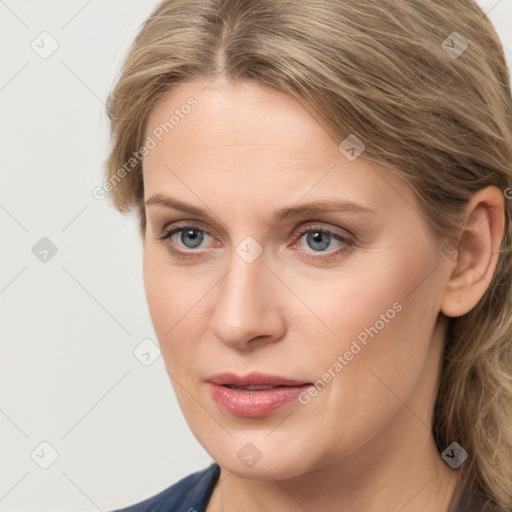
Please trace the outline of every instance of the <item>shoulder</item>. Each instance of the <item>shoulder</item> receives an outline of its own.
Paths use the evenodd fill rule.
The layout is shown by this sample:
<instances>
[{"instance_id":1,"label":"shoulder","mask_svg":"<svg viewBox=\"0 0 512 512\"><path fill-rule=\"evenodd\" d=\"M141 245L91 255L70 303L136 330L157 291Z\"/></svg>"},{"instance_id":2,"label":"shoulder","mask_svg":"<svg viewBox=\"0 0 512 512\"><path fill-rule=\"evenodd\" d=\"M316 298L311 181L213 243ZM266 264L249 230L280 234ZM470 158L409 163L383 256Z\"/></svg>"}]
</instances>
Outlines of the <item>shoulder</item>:
<instances>
[{"instance_id":1,"label":"shoulder","mask_svg":"<svg viewBox=\"0 0 512 512\"><path fill-rule=\"evenodd\" d=\"M216 463L213 463L205 469L191 474L185 477L156 495L138 503L125 508L116 510L111 512L204 512L204 511L219 477L220 469Z\"/></svg>"}]
</instances>

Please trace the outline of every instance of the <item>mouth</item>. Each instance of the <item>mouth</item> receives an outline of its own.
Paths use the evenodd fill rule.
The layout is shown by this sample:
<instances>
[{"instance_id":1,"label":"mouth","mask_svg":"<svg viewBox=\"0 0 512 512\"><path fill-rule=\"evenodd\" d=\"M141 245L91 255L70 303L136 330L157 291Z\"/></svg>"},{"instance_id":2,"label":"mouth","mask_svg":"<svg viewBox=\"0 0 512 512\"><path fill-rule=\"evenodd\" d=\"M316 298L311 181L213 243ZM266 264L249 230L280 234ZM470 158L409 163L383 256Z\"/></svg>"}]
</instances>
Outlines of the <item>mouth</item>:
<instances>
[{"instance_id":1,"label":"mouth","mask_svg":"<svg viewBox=\"0 0 512 512\"><path fill-rule=\"evenodd\" d=\"M306 389L314 384L309 382L254 372L244 376L226 373L213 375L206 380L213 401L224 411L234 416L254 418L267 416L293 401Z\"/></svg>"}]
</instances>

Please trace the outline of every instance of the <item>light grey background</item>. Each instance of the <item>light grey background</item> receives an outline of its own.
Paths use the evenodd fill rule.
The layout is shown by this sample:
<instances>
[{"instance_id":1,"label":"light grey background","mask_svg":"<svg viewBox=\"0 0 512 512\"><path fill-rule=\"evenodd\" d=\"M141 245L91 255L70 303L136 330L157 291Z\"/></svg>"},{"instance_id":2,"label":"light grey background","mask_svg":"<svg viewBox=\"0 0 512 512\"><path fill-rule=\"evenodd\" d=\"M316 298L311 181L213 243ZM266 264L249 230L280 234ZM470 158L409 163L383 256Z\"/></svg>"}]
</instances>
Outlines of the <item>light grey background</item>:
<instances>
[{"instance_id":1,"label":"light grey background","mask_svg":"<svg viewBox=\"0 0 512 512\"><path fill-rule=\"evenodd\" d=\"M0 253L0 296L2 315L0 369L0 402L1 454L0 508L1 512L31 512L108 511L140 501L159 492L182 477L211 463L209 456L190 433L177 404L156 341L145 299L142 277L142 254L135 217L118 214L106 200L95 200L91 191L102 183L102 168L109 142L104 104L128 47L141 24L159 0L76 0L70 1L0 0L0 43L2 63L0 77L1 162L0 217L3 244ZM490 16L505 44L508 61L512 63L512 0L480 0L481 5ZM47 241L39 241L46 236L58 251L53 255Z\"/></svg>"}]
</instances>

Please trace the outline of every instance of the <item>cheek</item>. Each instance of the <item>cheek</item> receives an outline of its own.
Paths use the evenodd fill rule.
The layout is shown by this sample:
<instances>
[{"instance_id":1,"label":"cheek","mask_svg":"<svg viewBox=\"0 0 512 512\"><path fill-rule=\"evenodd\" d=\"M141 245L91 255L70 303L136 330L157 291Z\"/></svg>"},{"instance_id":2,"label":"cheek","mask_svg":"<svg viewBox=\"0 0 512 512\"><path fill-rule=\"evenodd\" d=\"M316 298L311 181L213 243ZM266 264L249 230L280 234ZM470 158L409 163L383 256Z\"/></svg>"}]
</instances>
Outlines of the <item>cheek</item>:
<instances>
[{"instance_id":1,"label":"cheek","mask_svg":"<svg viewBox=\"0 0 512 512\"><path fill-rule=\"evenodd\" d=\"M428 283L422 283L435 266L429 255L422 253L405 258L396 258L397 251L377 254L375 250L345 270L324 274L303 273L299 276L285 276L286 282L294 282L293 290L309 308L303 308L303 315L296 320L303 323L303 328L310 324L309 329L317 328L315 338L322 349L348 350L350 341L358 337L364 343L365 338L372 339L369 330L375 337L384 338L387 333L405 326L409 317L416 316L423 317L425 311L432 307L427 288Z\"/></svg>"},{"instance_id":2,"label":"cheek","mask_svg":"<svg viewBox=\"0 0 512 512\"><path fill-rule=\"evenodd\" d=\"M354 390L372 386L372 382L377 381L375 374L397 389L409 388L420 372L426 358L437 316L440 287L434 276L435 262L430 253L419 251L413 255L409 249L407 258L395 256L401 251L394 251L394 255L372 254L371 261L364 261L358 269L352 268L350 274L341 274L314 286L304 280L300 288L305 301L312 311L318 312L323 325L318 320L301 323L306 338L315 339L315 350L309 350L306 343L302 349L310 352L309 356L317 378L329 370L341 376L335 379L345 390L349 388ZM313 329L316 324L316 336ZM333 390L339 386L330 386Z\"/></svg>"},{"instance_id":3,"label":"cheek","mask_svg":"<svg viewBox=\"0 0 512 512\"><path fill-rule=\"evenodd\" d=\"M150 247L144 249L143 264L144 287L149 311L156 335L163 350L168 340L172 338L179 323L180 318L184 315L183 307L185 302L183 295L183 284L169 266L162 255L163 251L156 248Z\"/></svg>"},{"instance_id":4,"label":"cheek","mask_svg":"<svg viewBox=\"0 0 512 512\"><path fill-rule=\"evenodd\" d=\"M158 339L164 360L169 371L178 365L183 368L187 368L189 363L193 364L194 357L193 352L206 328L207 317L203 309L207 301L205 295L214 283L208 284L207 279L201 280L190 278L190 269L171 267L166 259L165 252L158 248L148 248L144 250L143 265L144 284L147 303L153 326Z\"/></svg>"},{"instance_id":5,"label":"cheek","mask_svg":"<svg viewBox=\"0 0 512 512\"><path fill-rule=\"evenodd\" d=\"M175 283L169 277L169 272L165 270L165 265L161 262L156 251L151 249L145 249L143 260L143 272L145 292L150 314L157 337L161 341L168 329L170 329L175 321L176 303Z\"/></svg>"}]
</instances>

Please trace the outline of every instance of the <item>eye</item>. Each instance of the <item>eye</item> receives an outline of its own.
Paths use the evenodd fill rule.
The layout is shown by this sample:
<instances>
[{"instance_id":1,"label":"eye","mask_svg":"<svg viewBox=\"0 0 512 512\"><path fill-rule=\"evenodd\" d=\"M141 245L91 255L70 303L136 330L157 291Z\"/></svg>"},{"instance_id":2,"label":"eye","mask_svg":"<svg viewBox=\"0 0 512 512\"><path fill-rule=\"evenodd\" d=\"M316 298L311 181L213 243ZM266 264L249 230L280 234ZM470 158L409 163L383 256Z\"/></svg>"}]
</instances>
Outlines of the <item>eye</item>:
<instances>
[{"instance_id":1,"label":"eye","mask_svg":"<svg viewBox=\"0 0 512 512\"><path fill-rule=\"evenodd\" d=\"M318 226L307 226L299 229L299 237L296 243L301 250L306 249L306 252L312 254L307 249L311 249L313 254L312 258L321 258L326 259L338 256L346 251L354 244L354 240L340 233L334 232ZM334 246L338 245L338 249L327 251L326 250Z\"/></svg>"},{"instance_id":2,"label":"eye","mask_svg":"<svg viewBox=\"0 0 512 512\"><path fill-rule=\"evenodd\" d=\"M164 229L161 235L155 238L166 243L168 250L177 257L184 257L195 256L201 252L194 249L201 248L202 243L209 238L213 238L210 232L199 226L191 224L178 226L174 224ZM183 250L174 246L180 246L180 245L187 250Z\"/></svg>"},{"instance_id":3,"label":"eye","mask_svg":"<svg viewBox=\"0 0 512 512\"><path fill-rule=\"evenodd\" d=\"M293 246L299 246L299 250L309 258L327 260L339 256L350 248L354 244L354 240L340 233L317 226L310 225L301 228L292 236L292 240L296 240ZM210 232L201 226L194 224L172 224L164 229L162 234L155 238L165 243L170 253L179 258L183 258L199 256L208 249L205 243L210 237L218 247L220 243L212 236ZM325 251L333 246L339 245L337 249ZM198 248L205 251L197 251Z\"/></svg>"}]
</instances>

